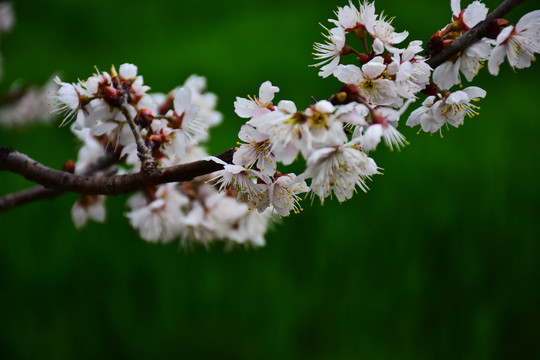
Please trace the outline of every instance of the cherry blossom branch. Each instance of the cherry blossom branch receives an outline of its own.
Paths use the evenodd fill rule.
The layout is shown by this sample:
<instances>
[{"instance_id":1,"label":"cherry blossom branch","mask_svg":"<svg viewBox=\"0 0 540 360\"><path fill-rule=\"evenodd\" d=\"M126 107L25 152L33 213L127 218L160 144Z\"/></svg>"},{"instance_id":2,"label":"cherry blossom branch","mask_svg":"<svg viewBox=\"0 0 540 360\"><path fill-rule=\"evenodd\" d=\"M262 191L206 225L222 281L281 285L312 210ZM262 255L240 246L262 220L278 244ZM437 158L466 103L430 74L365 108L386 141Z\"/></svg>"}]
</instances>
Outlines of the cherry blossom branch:
<instances>
[{"instance_id":1,"label":"cherry blossom branch","mask_svg":"<svg viewBox=\"0 0 540 360\"><path fill-rule=\"evenodd\" d=\"M101 173L90 172L80 175L76 175L63 171L54 170L32 159L26 155L5 147L0 147L0 170L9 171L19 174L41 185L20 192L0 197L0 211L9 209L35 200L55 197L67 191L83 194L93 194L112 195L132 192L145 187L171 182L189 181L198 176L206 174L222 169L222 165L210 160L202 160L166 168L160 168L145 143L139 127L130 112L129 93L119 85L117 90L124 91L119 106L128 123L136 141L138 155L141 161L141 172L125 175L111 176ZM450 45L431 57L426 63L435 68L469 46L487 35L491 21L503 17L524 0L506 0L488 15L486 19L478 24ZM226 162L232 162L232 156L235 150L232 148L216 156Z\"/></svg>"},{"instance_id":2,"label":"cherry blossom branch","mask_svg":"<svg viewBox=\"0 0 540 360\"><path fill-rule=\"evenodd\" d=\"M76 175L63 171L52 169L32 159L26 155L5 147L0 147L0 170L17 173L29 180L41 184L44 189L30 189L25 193L11 194L0 199L0 210L6 210L18 205L16 198L20 197L21 204L31 201L34 195L37 199L58 196L61 192L68 191L83 194L91 194L114 195L132 192L148 186L156 185L171 182L177 182L188 181L200 176L222 169L224 166L211 160L202 160L161 169L160 173L155 173L150 176L142 171L137 173L113 176L98 176ZM226 162L231 162L235 149L231 148L220 154L215 156Z\"/></svg>"},{"instance_id":3,"label":"cherry blossom branch","mask_svg":"<svg viewBox=\"0 0 540 360\"><path fill-rule=\"evenodd\" d=\"M491 21L503 17L525 0L506 0L494 10L482 21L475 26L470 30L447 47L443 49L425 62L434 69L461 51L462 51L472 44L480 40L488 35L488 28Z\"/></svg>"},{"instance_id":4,"label":"cherry blossom branch","mask_svg":"<svg viewBox=\"0 0 540 360\"><path fill-rule=\"evenodd\" d=\"M126 92L122 97L122 102L120 108L129 125L132 132L135 138L137 149L138 155L141 162L141 171L145 174L151 175L160 170L155 160L152 156L150 151L146 145L137 125L131 115L128 103L128 95Z\"/></svg>"}]
</instances>

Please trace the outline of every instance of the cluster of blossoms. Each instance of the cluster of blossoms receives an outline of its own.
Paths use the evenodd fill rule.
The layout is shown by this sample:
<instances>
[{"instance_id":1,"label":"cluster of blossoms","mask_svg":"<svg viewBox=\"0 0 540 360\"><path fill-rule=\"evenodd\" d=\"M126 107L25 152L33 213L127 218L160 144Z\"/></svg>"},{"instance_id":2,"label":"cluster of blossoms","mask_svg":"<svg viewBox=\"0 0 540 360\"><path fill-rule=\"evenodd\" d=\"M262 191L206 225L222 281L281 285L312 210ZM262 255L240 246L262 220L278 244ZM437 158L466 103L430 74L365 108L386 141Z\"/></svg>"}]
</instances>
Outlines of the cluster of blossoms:
<instances>
[{"instance_id":1,"label":"cluster of blossoms","mask_svg":"<svg viewBox=\"0 0 540 360\"><path fill-rule=\"evenodd\" d=\"M536 11L523 17L515 28L509 26L500 31L508 23L497 19L492 35L498 40L482 39L433 70L420 53L424 51L421 41L415 40L403 47L398 46L408 37L408 32L396 32L391 19L376 13L374 3L363 2L357 7L349 0L348 6L338 7L335 19L328 19L334 26L326 31L324 43L315 43L313 55L318 62L312 66L320 68L319 75L324 78L332 75L344 84L339 92L300 111L292 101L283 100L274 105L274 94L280 90L268 81L260 86L258 97L236 98L235 109L238 116L249 119L238 135L243 142L238 148L231 164L227 164L217 177L221 189L234 190L240 198L247 199L261 212L271 203L280 215L288 215L291 209L296 209L296 194L309 190L323 202L325 198L334 196L341 202L352 197L357 188L367 191L366 180L379 172L375 161L368 156L369 151L374 150L382 140L392 149L399 149L406 144L405 138L397 129L400 117L421 92L428 96L419 108L413 111L405 124L409 126L421 125L422 130L433 133L448 124L456 127L463 123L465 116L476 116L478 107L471 103L486 96L485 90L473 86L453 92L449 92L450 87L461 83L459 73L463 74L468 81L472 80L492 51L497 54L507 52L511 66L520 68L529 66L535 52L539 51L540 12ZM461 11L459 0L452 0L453 22L437 33L430 39L428 55L434 55L487 17L488 9L477 0ZM300 175L290 174L284 175L277 170L276 163L290 164L297 159L299 154L305 159L306 168ZM498 54L496 60L489 63L490 71L495 75L502 60ZM352 37L356 38L363 51L356 50L348 41ZM349 55L355 55L355 63L346 64L342 61ZM279 181L282 185L277 198L274 188ZM283 194L288 194L287 206L282 205Z\"/></svg>"},{"instance_id":2,"label":"cluster of blossoms","mask_svg":"<svg viewBox=\"0 0 540 360\"><path fill-rule=\"evenodd\" d=\"M169 167L197 160L211 160L221 165L222 169L186 182L145 187L129 199L127 217L143 238L149 241L167 242L176 238L206 244L215 238L234 243L262 245L269 220L275 215L282 217L301 211L301 194L319 198L322 204L330 196L341 202L351 198L357 190L368 191L367 181L381 170L369 155L382 142L391 149L400 149L408 143L398 128L401 115L421 94L427 98L410 115L405 125L416 126L429 133L440 132L443 126L460 126L466 117L476 116L478 107L472 103L487 95L483 89L473 86L451 92L451 86L461 85L461 75L471 82L487 59L489 72L496 75L505 56L513 68L527 68L540 48L540 10L527 14L514 26L501 18L490 21L488 37L476 42L434 69L430 65L430 59L487 17L488 8L477 0L462 10L460 0L451 0L452 22L432 36L425 51L418 39L401 46L409 32L396 32L391 19L376 13L374 3L363 2L356 6L349 0L349 4L337 9L322 43L314 43L314 54L321 78L333 76L343 83L339 91L302 109L290 100L273 100L279 89L268 80L261 85L257 96L236 99L234 106L237 115L247 120L238 133L240 140L230 163L207 155L200 144L208 139L208 128L221 123L221 114L215 110L216 96L207 92L204 78L192 76L183 85L167 94L150 94L135 65L125 64L108 72L98 72L87 80L71 84L56 79L59 89L55 97L58 112L65 114L64 124L71 123L71 129L83 143L77 161L66 168L76 174L90 174L98 159L112 153L119 159L109 167L100 169L101 175L126 174L144 171L144 157L150 157L159 167ZM102 222L105 218L104 195L83 195L71 210L76 227L82 227L90 219ZM297 160L306 166L300 174L278 170L278 165L288 166ZM361 46L360 51L351 44L351 39Z\"/></svg>"},{"instance_id":3,"label":"cluster of blossoms","mask_svg":"<svg viewBox=\"0 0 540 360\"><path fill-rule=\"evenodd\" d=\"M55 79L60 87L55 97L58 112L65 113L63 125L71 121L71 129L82 142L77 161L70 168L76 174L87 174L96 161L110 152L115 153L121 161L102 171L109 175L139 172L141 164L137 151L136 140L128 122L130 116L140 131L141 136L153 159L164 168L204 158L207 154L200 144L208 139L208 129L220 123L223 115L215 110L217 99L216 95L206 91L206 79L194 75L188 78L184 85L173 90L168 94L148 93L149 87L144 85L142 76L137 75L138 68L131 64L122 64L117 73L114 67L108 72L98 72L86 80L71 84ZM269 215L251 211L246 202L236 200L229 192L220 193L211 188L211 175L182 183L171 183L148 187L133 195L127 202L129 210L126 215L134 228L138 229L142 238L149 241L168 242L179 237L186 241L197 241L205 244L214 239L221 239L234 243L250 243L254 245L263 245ZM105 195L82 195L72 208L72 216L76 226L83 227L89 219L102 222L105 218Z\"/></svg>"},{"instance_id":4,"label":"cluster of blossoms","mask_svg":"<svg viewBox=\"0 0 540 360\"><path fill-rule=\"evenodd\" d=\"M473 86L453 93L448 90L453 86L461 83L460 72L469 81L473 80L487 58L490 72L495 75L506 54L512 67L519 68L529 67L535 52L540 52L540 10L524 15L515 28L502 19L497 19L490 23L490 38L484 38L454 56L432 71L425 58L417 54L423 51L421 41L412 41L404 48L395 47L407 37L407 32L396 32L390 21L381 15L376 16L374 3L361 3L357 9L350 0L348 6L340 7L336 10L337 19L328 20L336 26L328 30L325 43L316 43L314 56L321 61L313 66L321 66L319 75L323 77L333 75L349 87L344 89L350 95L351 86L355 86L353 91L360 94L361 99L352 99L348 95L345 100L370 104L370 111L388 112L390 108L398 109L406 100L413 101L419 92L428 95L421 107L414 111L406 122L408 126L420 125L423 131L433 133L439 131L446 125L458 126L463 123L465 116L471 117L477 114L478 107L471 103L486 96L485 90ZM487 6L476 0L463 10L459 0L451 0L453 22L433 35L425 52L428 57L436 54L486 18L488 11ZM362 53L346 43L346 34L354 34L364 49ZM360 65L353 64L345 65L341 62L345 55L355 54ZM400 112L391 112L391 126L397 126ZM397 130L393 129L394 139L402 139ZM401 140L390 142L396 144L402 144ZM364 133L371 132L368 126Z\"/></svg>"},{"instance_id":5,"label":"cluster of blossoms","mask_svg":"<svg viewBox=\"0 0 540 360\"><path fill-rule=\"evenodd\" d=\"M279 210L280 215L288 215L290 209L297 209L295 195L308 190L305 180L310 181L309 190L323 202L325 198L334 196L341 202L352 197L358 187L365 192L368 188L366 182L372 175L379 174L379 169L374 160L368 156L369 151L374 150L382 140L391 148L400 148L406 144L405 138L396 128L400 117L417 93L426 87L430 80L431 68L418 53L423 50L420 41L412 41L404 50L394 47L408 36L407 32L397 33L383 15L376 15L374 3L363 3L357 8L350 2L348 6L340 7L336 10L337 19L328 20L336 26L327 30L326 43L315 43L315 57L320 61L313 66L320 67L319 76L326 77L333 75L345 84L341 91L331 96L329 100L321 100L300 111L292 101L283 100L274 105L272 101L278 88L267 81L260 86L259 95L248 99L237 98L234 109L240 117L249 119L238 135L244 143L237 149L232 165L227 165L220 175L221 188L233 189L243 198L247 198L261 212L269 203ZM276 162L288 165L297 159L299 154L304 158L306 165L305 171L299 175L291 174L284 175L277 170ZM282 193L289 194L289 207L278 206L280 199L271 197L272 189L286 175L287 185ZM359 39L365 50L362 54L346 43L348 33ZM360 64L342 64L342 56L356 54Z\"/></svg>"},{"instance_id":6,"label":"cluster of blossoms","mask_svg":"<svg viewBox=\"0 0 540 360\"><path fill-rule=\"evenodd\" d=\"M298 209L296 194L310 190L312 196L318 196L323 204L325 198L334 196L341 202L352 197L358 187L365 192L368 188L366 182L372 175L379 174L379 169L374 160L368 156L368 152L375 149L382 139L391 148L400 148L406 144L404 136L396 129L399 118L415 95L429 83L431 69L418 54L422 49L420 41L412 41L406 49L398 49L393 46L407 38L407 33L397 33L384 16L376 16L374 4L363 3L358 9L351 3L347 6L338 8L337 19L330 20L336 27L327 30L326 43L315 43L315 56L320 62L313 66L321 67L318 75L325 77L333 75L345 84L340 92L331 96L330 100L321 100L300 111L292 101L283 100L273 105L274 94L280 90L267 81L260 86L259 95L248 99L236 98L235 111L240 117L249 119L238 135L243 142L237 150L233 159L233 165L227 165L220 175L221 188L233 189L243 198L247 198L261 212L270 203L282 215L288 215L291 209ZM290 174L284 175L276 169L276 162L288 165L297 159L299 154L305 159L306 168L300 175ZM345 43L347 34L355 34L367 51L362 54ZM362 66L341 64L341 57L355 53ZM283 190L277 194L288 194L288 207L281 205L282 198L276 198L276 192L272 189L278 182ZM372 51L367 42L368 36L372 39ZM309 189L305 181L310 181Z\"/></svg>"},{"instance_id":7,"label":"cluster of blossoms","mask_svg":"<svg viewBox=\"0 0 540 360\"><path fill-rule=\"evenodd\" d=\"M473 86L452 93L448 90L455 85L461 85L461 73L469 83L476 76L487 59L489 72L493 75L498 75L499 67L506 56L511 67L520 69L529 67L534 57L534 53L540 52L540 11L536 10L522 17L515 27L511 25L505 19L495 19L490 22L488 28L489 32L487 37L481 39L436 68L433 74L433 81L423 92L428 96L419 108L412 112L406 124L410 126L420 125L423 131L433 133L439 131L445 125L451 125L457 127L463 123L465 116L472 117L478 114L479 107L471 103L485 97L486 93L483 89ZM435 55L486 18L488 11L487 7L479 1L475 1L461 11L460 0L452 0L451 5L453 22L434 34L431 38L426 51L427 55Z\"/></svg>"}]
</instances>

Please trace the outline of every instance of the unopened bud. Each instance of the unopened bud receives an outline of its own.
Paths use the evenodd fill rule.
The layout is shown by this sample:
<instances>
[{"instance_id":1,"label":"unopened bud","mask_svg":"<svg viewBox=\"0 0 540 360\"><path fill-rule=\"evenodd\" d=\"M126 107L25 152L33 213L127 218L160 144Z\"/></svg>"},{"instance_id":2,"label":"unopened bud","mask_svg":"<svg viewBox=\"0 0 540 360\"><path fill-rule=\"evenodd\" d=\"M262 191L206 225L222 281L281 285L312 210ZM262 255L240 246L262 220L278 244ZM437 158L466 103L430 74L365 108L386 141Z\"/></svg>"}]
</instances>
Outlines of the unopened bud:
<instances>
[{"instance_id":1,"label":"unopened bud","mask_svg":"<svg viewBox=\"0 0 540 360\"><path fill-rule=\"evenodd\" d=\"M145 128L149 126L152 122L154 117L149 109L141 109L137 114L134 120L135 124L136 124L142 128Z\"/></svg>"},{"instance_id":2,"label":"unopened bud","mask_svg":"<svg viewBox=\"0 0 540 360\"><path fill-rule=\"evenodd\" d=\"M347 93L342 91L335 94L334 95L331 99L332 104L336 105L345 103L347 99Z\"/></svg>"},{"instance_id":3,"label":"unopened bud","mask_svg":"<svg viewBox=\"0 0 540 360\"><path fill-rule=\"evenodd\" d=\"M436 34L431 37L427 45L425 52L425 56L427 57L432 56L440 52L443 48L443 42L439 32L436 33Z\"/></svg>"},{"instance_id":4,"label":"unopened bud","mask_svg":"<svg viewBox=\"0 0 540 360\"><path fill-rule=\"evenodd\" d=\"M383 59L384 59L384 63L387 64L387 65L392 63L393 61L392 54L388 53L386 53L382 55Z\"/></svg>"},{"instance_id":5,"label":"unopened bud","mask_svg":"<svg viewBox=\"0 0 540 360\"><path fill-rule=\"evenodd\" d=\"M104 90L104 100L111 106L118 107L121 105L122 101L122 97L123 93L120 91L110 86L106 86Z\"/></svg>"},{"instance_id":6,"label":"unopened bud","mask_svg":"<svg viewBox=\"0 0 540 360\"><path fill-rule=\"evenodd\" d=\"M352 53L353 51L353 50L349 45L345 44L340 52L340 55L348 55Z\"/></svg>"},{"instance_id":7,"label":"unopened bud","mask_svg":"<svg viewBox=\"0 0 540 360\"><path fill-rule=\"evenodd\" d=\"M371 59L372 58L368 55L363 53L364 54L360 54L358 57L359 62L363 65L370 61Z\"/></svg>"},{"instance_id":8,"label":"unopened bud","mask_svg":"<svg viewBox=\"0 0 540 360\"><path fill-rule=\"evenodd\" d=\"M159 149L160 146L164 143L169 140L169 137L165 134L155 134L148 136L148 137L146 142L148 147L153 151Z\"/></svg>"},{"instance_id":9,"label":"unopened bud","mask_svg":"<svg viewBox=\"0 0 540 360\"><path fill-rule=\"evenodd\" d=\"M352 30L358 39L361 41L365 40L367 37L368 32L367 31L365 25L357 23L357 27L356 25Z\"/></svg>"},{"instance_id":10,"label":"unopened bud","mask_svg":"<svg viewBox=\"0 0 540 360\"><path fill-rule=\"evenodd\" d=\"M75 169L75 163L71 158L64 163L63 168L64 171L70 173L74 173Z\"/></svg>"},{"instance_id":11,"label":"unopened bud","mask_svg":"<svg viewBox=\"0 0 540 360\"><path fill-rule=\"evenodd\" d=\"M113 76L113 78L118 76L118 74L114 66L115 65L111 65L110 74L112 78Z\"/></svg>"},{"instance_id":12,"label":"unopened bud","mask_svg":"<svg viewBox=\"0 0 540 360\"><path fill-rule=\"evenodd\" d=\"M334 105L346 104L352 102L357 101L359 94L360 96L360 91L358 86L353 84L347 84L342 87L339 92L331 96L330 102Z\"/></svg>"}]
</instances>

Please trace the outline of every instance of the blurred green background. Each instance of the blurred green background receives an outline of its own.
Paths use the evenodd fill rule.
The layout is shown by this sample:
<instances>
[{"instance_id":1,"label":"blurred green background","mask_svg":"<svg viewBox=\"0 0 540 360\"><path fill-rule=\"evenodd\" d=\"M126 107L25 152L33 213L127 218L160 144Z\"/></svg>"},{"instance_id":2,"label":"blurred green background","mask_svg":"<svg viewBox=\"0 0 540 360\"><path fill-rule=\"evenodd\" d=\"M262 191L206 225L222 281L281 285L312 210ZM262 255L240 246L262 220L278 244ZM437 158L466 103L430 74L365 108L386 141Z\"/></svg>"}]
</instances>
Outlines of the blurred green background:
<instances>
[{"instance_id":1,"label":"blurred green background","mask_svg":"<svg viewBox=\"0 0 540 360\"><path fill-rule=\"evenodd\" d=\"M228 254L221 246L184 252L176 244L154 245L141 241L124 216L126 195L109 199L107 224L91 224L78 232L71 222L70 209L77 196L73 194L24 206L0 215L0 358L5 359L192 359L531 359L540 357L540 264L538 132L539 66L514 72L505 64L497 79L483 71L475 84L487 89L480 116L466 121L464 126L439 135L416 134L418 129L399 127L412 144L398 153L380 149L372 155L385 172L371 183L371 191L339 205L336 200L311 206L305 200L303 214L287 219L267 234L267 246L258 250L236 249ZM322 40L320 26L343 1L149 1L35 1L16 2L17 25L1 42L5 73L0 87L4 92L15 79L42 84L56 71L68 82L92 75L94 65L106 71L111 64L135 63L153 91L165 92L182 83L192 72L208 77L209 90L218 93L225 122L213 131L210 152L217 153L233 145L242 122L233 112L234 97L256 93L261 82L270 80L281 88L278 99L292 99L301 107L310 104L310 96L325 98L339 87L335 80L319 78L310 65L312 42ZM11 146L56 169L76 153L76 142L68 130L54 125L15 130L0 129L0 145ZM377 0L376 9L396 18L393 23L398 30L410 30L409 40L428 38L451 19L449 2ZM19 176L1 173L2 194L31 185ZM534 1L527 1L507 17L515 22L534 7ZM485 2L493 9L498 1Z\"/></svg>"}]
</instances>

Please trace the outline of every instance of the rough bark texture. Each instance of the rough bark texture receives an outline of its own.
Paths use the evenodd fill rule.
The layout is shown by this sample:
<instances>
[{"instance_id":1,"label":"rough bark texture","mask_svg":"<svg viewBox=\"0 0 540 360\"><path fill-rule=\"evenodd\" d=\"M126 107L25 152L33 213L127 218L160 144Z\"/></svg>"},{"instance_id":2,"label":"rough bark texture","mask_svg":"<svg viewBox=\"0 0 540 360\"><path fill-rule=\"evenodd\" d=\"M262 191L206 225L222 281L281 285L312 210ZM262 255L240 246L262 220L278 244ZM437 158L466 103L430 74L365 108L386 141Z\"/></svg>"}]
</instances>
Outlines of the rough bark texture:
<instances>
[{"instance_id":1,"label":"rough bark texture","mask_svg":"<svg viewBox=\"0 0 540 360\"><path fill-rule=\"evenodd\" d=\"M210 160L202 160L161 169L159 173L150 175L143 172L139 172L131 174L111 176L100 176L78 175L49 168L23 154L8 148L0 148L0 170L8 171L22 175L27 179L48 188L87 194L94 194L113 195L132 192L145 187L170 182L179 182L191 180L198 176L206 174L222 169L223 165ZM216 156L216 157L226 162L231 162L234 149L232 148Z\"/></svg>"}]
</instances>

